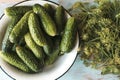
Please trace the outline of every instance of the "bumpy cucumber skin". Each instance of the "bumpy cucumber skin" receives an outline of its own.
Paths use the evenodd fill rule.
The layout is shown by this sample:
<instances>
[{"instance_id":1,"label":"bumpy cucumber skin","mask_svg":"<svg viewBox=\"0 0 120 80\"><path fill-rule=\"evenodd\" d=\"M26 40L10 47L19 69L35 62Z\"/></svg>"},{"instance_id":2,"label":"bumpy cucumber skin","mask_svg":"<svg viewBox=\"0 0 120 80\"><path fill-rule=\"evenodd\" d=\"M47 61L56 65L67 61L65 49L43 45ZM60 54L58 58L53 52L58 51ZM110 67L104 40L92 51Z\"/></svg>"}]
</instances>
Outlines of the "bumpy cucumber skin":
<instances>
[{"instance_id":1,"label":"bumpy cucumber skin","mask_svg":"<svg viewBox=\"0 0 120 80\"><path fill-rule=\"evenodd\" d=\"M52 48L50 43L49 43L45 45L44 44L43 48L46 55L50 56L53 49Z\"/></svg>"},{"instance_id":2,"label":"bumpy cucumber skin","mask_svg":"<svg viewBox=\"0 0 120 80\"><path fill-rule=\"evenodd\" d=\"M12 50L12 51L16 52L16 48L19 44L19 46L23 46L23 48L26 44L24 38L24 37L20 39L18 43L13 45Z\"/></svg>"},{"instance_id":3,"label":"bumpy cucumber skin","mask_svg":"<svg viewBox=\"0 0 120 80\"><path fill-rule=\"evenodd\" d=\"M17 68L25 72L29 73L34 72L20 59L16 53L8 53L1 51L0 52L0 57L8 63Z\"/></svg>"},{"instance_id":4,"label":"bumpy cucumber skin","mask_svg":"<svg viewBox=\"0 0 120 80\"><path fill-rule=\"evenodd\" d=\"M51 17L53 20L55 12L55 8L53 7L51 7L53 6L47 3L43 5L45 6L44 7L45 9Z\"/></svg>"},{"instance_id":5,"label":"bumpy cucumber skin","mask_svg":"<svg viewBox=\"0 0 120 80\"><path fill-rule=\"evenodd\" d=\"M65 16L65 12L62 6L58 6L56 9L55 16L55 20L57 27L58 34L62 34L61 33L63 30L65 25L64 24Z\"/></svg>"},{"instance_id":6,"label":"bumpy cucumber skin","mask_svg":"<svg viewBox=\"0 0 120 80\"><path fill-rule=\"evenodd\" d=\"M45 36L47 40L47 44L43 46L43 49L47 56L50 56L52 51L53 51L53 44L52 37L47 35L46 33Z\"/></svg>"},{"instance_id":7,"label":"bumpy cucumber skin","mask_svg":"<svg viewBox=\"0 0 120 80\"><path fill-rule=\"evenodd\" d=\"M39 61L38 63L37 58L32 54L34 53L32 53L26 49L22 47L18 46L16 47L16 51L18 55L24 62L27 66L35 72L39 72L41 68L40 69Z\"/></svg>"},{"instance_id":8,"label":"bumpy cucumber skin","mask_svg":"<svg viewBox=\"0 0 120 80\"><path fill-rule=\"evenodd\" d=\"M18 43L21 38L27 33L28 29L28 18L30 14L32 11L29 11L26 13L25 14L15 26L11 32L10 37L9 35L9 40L13 43Z\"/></svg>"},{"instance_id":9,"label":"bumpy cucumber skin","mask_svg":"<svg viewBox=\"0 0 120 80\"><path fill-rule=\"evenodd\" d=\"M7 52L11 50L13 46L13 43L10 42L9 37L10 34L12 30L19 20L20 20L21 16L16 16L18 17L13 17L11 20L10 24L8 24L8 27L7 27L5 35L2 42L2 51Z\"/></svg>"},{"instance_id":10,"label":"bumpy cucumber skin","mask_svg":"<svg viewBox=\"0 0 120 80\"><path fill-rule=\"evenodd\" d=\"M67 22L67 23L65 27L64 33L63 33L61 42L60 46L61 54L64 54L66 52L70 52L73 47L74 47L76 40L77 29L76 22L74 17L70 17Z\"/></svg>"},{"instance_id":11,"label":"bumpy cucumber skin","mask_svg":"<svg viewBox=\"0 0 120 80\"><path fill-rule=\"evenodd\" d=\"M49 65L53 64L55 62L59 55L60 50L59 49L58 47L57 49L56 49L52 52L51 56L47 57L45 60L45 64L46 66Z\"/></svg>"},{"instance_id":12,"label":"bumpy cucumber skin","mask_svg":"<svg viewBox=\"0 0 120 80\"><path fill-rule=\"evenodd\" d=\"M56 26L54 22L50 16L47 12L46 10L45 12L45 10L41 5L37 4L36 3L33 7L33 11L37 14L38 14L40 18L43 25L43 28L46 33L50 36L54 36L58 33L57 32Z\"/></svg>"},{"instance_id":13,"label":"bumpy cucumber skin","mask_svg":"<svg viewBox=\"0 0 120 80\"><path fill-rule=\"evenodd\" d=\"M43 33L43 32L40 27L39 21L36 14L35 13L31 13L28 20L29 30L32 37L36 44L38 44L40 46L44 46L47 42L47 41Z\"/></svg>"},{"instance_id":14,"label":"bumpy cucumber skin","mask_svg":"<svg viewBox=\"0 0 120 80\"><path fill-rule=\"evenodd\" d=\"M25 40L25 41L27 45L32 51L34 54L39 60L44 59L44 54L45 54L42 47L38 46L34 41L31 36L30 33L28 33L24 36Z\"/></svg>"},{"instance_id":15,"label":"bumpy cucumber skin","mask_svg":"<svg viewBox=\"0 0 120 80\"><path fill-rule=\"evenodd\" d=\"M28 11L32 10L32 6L15 6L13 7L9 7L5 9L5 14L10 17L18 16L19 15L23 15Z\"/></svg>"},{"instance_id":16,"label":"bumpy cucumber skin","mask_svg":"<svg viewBox=\"0 0 120 80\"><path fill-rule=\"evenodd\" d=\"M50 56L46 56L45 59L45 64L46 66L49 65L53 64L59 56L60 50L60 48L59 44L60 46L61 37L58 36L54 38L55 43L54 44L54 49L51 53Z\"/></svg>"}]
</instances>

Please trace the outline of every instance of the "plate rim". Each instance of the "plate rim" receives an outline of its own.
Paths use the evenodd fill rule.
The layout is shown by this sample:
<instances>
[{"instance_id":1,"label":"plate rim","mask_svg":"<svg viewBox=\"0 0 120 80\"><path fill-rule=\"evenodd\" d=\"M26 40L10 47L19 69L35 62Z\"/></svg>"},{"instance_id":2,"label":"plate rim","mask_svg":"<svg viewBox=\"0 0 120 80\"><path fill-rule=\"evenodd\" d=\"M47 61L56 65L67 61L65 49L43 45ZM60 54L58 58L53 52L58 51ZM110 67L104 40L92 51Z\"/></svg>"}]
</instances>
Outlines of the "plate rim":
<instances>
[{"instance_id":1,"label":"plate rim","mask_svg":"<svg viewBox=\"0 0 120 80\"><path fill-rule=\"evenodd\" d=\"M60 78L66 74L71 68L75 62L77 58L78 55L77 52L75 58L73 62L70 66L65 72L55 79L56 80ZM0 66L1 70L10 78L14 80L17 80L15 78L10 75L3 69L1 65ZM18 2L12 5L11 7L16 6L22 3L30 1L34 1L32 0L24 0L19 2ZM49 2L57 5L61 5L53 1L47 0L40 0L42 1ZM5 14L3 13L0 17L0 21L2 18ZM71 16L72 16L68 11L64 8L65 11ZM77 35L78 37L78 34Z\"/></svg>"}]
</instances>

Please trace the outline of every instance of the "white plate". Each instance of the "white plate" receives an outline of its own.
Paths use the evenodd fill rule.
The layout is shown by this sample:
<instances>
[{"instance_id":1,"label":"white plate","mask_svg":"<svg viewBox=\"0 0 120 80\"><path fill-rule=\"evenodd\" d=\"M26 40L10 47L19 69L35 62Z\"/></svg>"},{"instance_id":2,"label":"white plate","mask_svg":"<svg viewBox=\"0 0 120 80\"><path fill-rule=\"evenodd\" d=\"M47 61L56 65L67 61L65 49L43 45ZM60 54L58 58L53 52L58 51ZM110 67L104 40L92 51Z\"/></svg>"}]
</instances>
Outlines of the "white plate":
<instances>
[{"instance_id":1,"label":"white plate","mask_svg":"<svg viewBox=\"0 0 120 80\"><path fill-rule=\"evenodd\" d=\"M77 50L79 42L78 35L77 37L76 46L74 48L71 52L60 57L59 58L53 65L47 67L43 70L44 71L39 73L33 74L28 74L20 71L13 67L9 65L4 61L0 58L0 65L5 72L14 79L19 80L53 80L57 79L67 72L67 70L71 67L75 60L77 55ZM4 15L0 20L0 50L1 48L1 44L4 34L4 33L6 29L7 24L9 23L9 19L8 17ZM57 4L51 2L45 1L24 1L22 2L17 4L17 6L24 5L33 5L37 3L42 5L46 3L48 3L55 6L56 8ZM68 13L67 15L68 19L70 16Z\"/></svg>"}]
</instances>

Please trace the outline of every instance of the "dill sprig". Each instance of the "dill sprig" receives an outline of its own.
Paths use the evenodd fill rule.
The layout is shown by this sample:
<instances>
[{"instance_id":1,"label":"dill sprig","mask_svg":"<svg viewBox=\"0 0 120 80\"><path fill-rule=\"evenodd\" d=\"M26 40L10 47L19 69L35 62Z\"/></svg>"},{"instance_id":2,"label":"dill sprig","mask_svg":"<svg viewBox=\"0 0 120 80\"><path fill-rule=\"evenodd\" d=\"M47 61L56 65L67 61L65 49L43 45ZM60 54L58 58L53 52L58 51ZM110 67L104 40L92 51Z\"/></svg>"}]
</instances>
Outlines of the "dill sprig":
<instances>
[{"instance_id":1,"label":"dill sprig","mask_svg":"<svg viewBox=\"0 0 120 80\"><path fill-rule=\"evenodd\" d=\"M103 15L105 18L109 18L115 22L119 22L115 20L118 20L118 18L120 11L120 0L101 0L100 2L99 0L99 4L98 8L102 10L103 14Z\"/></svg>"}]
</instances>

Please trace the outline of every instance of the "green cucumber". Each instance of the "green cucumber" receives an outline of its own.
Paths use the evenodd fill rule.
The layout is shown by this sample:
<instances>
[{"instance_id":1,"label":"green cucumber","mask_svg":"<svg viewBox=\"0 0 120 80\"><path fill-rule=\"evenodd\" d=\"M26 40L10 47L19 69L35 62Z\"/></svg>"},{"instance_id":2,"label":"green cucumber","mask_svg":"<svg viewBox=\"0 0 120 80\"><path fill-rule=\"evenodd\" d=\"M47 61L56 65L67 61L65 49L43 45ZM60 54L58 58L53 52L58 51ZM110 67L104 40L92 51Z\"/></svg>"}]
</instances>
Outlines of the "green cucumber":
<instances>
[{"instance_id":1,"label":"green cucumber","mask_svg":"<svg viewBox=\"0 0 120 80\"><path fill-rule=\"evenodd\" d=\"M74 46L76 41L77 28L75 18L74 17L70 17L67 22L67 23L65 27L64 33L63 33L61 42L60 46L61 54L64 54L66 52L70 52Z\"/></svg>"},{"instance_id":2,"label":"green cucumber","mask_svg":"<svg viewBox=\"0 0 120 80\"><path fill-rule=\"evenodd\" d=\"M44 8L44 7L38 4L35 4L33 7L33 11L37 14L38 14L40 18L43 25L43 28L46 33L51 36L55 36L57 33L57 31L55 23L47 12Z\"/></svg>"},{"instance_id":3,"label":"green cucumber","mask_svg":"<svg viewBox=\"0 0 120 80\"><path fill-rule=\"evenodd\" d=\"M45 6L44 7L47 12L51 17L52 19L54 16L55 12L55 8L51 5L47 3L43 5Z\"/></svg>"},{"instance_id":4,"label":"green cucumber","mask_svg":"<svg viewBox=\"0 0 120 80\"><path fill-rule=\"evenodd\" d=\"M5 10L5 14L9 16L10 17L21 15L23 15L27 12L31 10L32 10L32 6L15 6L11 7L7 7Z\"/></svg>"},{"instance_id":5,"label":"green cucumber","mask_svg":"<svg viewBox=\"0 0 120 80\"><path fill-rule=\"evenodd\" d=\"M7 30L6 28L6 32L2 42L2 51L7 52L8 52L12 49L13 45L14 44L10 42L9 37L10 34L12 30L17 23L20 19L22 17L18 16L17 17L13 17L8 25Z\"/></svg>"},{"instance_id":6,"label":"green cucumber","mask_svg":"<svg viewBox=\"0 0 120 80\"><path fill-rule=\"evenodd\" d=\"M40 27L39 21L36 14L35 13L31 13L28 20L29 30L32 37L36 44L39 44L37 45L42 46L46 45L47 41L45 37L41 28Z\"/></svg>"},{"instance_id":7,"label":"green cucumber","mask_svg":"<svg viewBox=\"0 0 120 80\"><path fill-rule=\"evenodd\" d=\"M49 65L53 64L59 56L59 52L60 52L59 48L55 49L52 53L51 56L50 56L46 58L45 59L45 64L46 66Z\"/></svg>"},{"instance_id":8,"label":"green cucumber","mask_svg":"<svg viewBox=\"0 0 120 80\"><path fill-rule=\"evenodd\" d=\"M41 70L38 60L37 62L37 58L32 54L34 53L32 53L28 50L25 48L18 46L16 47L16 51L18 55L24 62L27 66L35 72L39 72Z\"/></svg>"},{"instance_id":9,"label":"green cucumber","mask_svg":"<svg viewBox=\"0 0 120 80\"><path fill-rule=\"evenodd\" d=\"M45 59L45 64L46 66L49 65L53 64L59 56L60 50L60 45L59 47L60 43L61 37L58 36L54 38L55 43L54 41L54 47L52 48L54 48L50 55L51 56L46 56Z\"/></svg>"},{"instance_id":10,"label":"green cucumber","mask_svg":"<svg viewBox=\"0 0 120 80\"><path fill-rule=\"evenodd\" d=\"M31 50L34 54L39 60L44 59L44 53L43 48L37 45L32 38L30 34L31 33L28 33L24 36L25 40L25 41L27 45Z\"/></svg>"},{"instance_id":11,"label":"green cucumber","mask_svg":"<svg viewBox=\"0 0 120 80\"><path fill-rule=\"evenodd\" d=\"M25 72L31 73L32 72L33 72L23 61L19 58L17 54L13 52L9 53L8 53L1 51L0 52L0 57L8 63L13 66Z\"/></svg>"},{"instance_id":12,"label":"green cucumber","mask_svg":"<svg viewBox=\"0 0 120 80\"><path fill-rule=\"evenodd\" d=\"M18 43L21 38L27 33L28 29L28 18L30 14L32 11L29 11L26 13L25 14L20 20L14 27L12 31L11 32L10 37L9 35L9 40L13 43Z\"/></svg>"},{"instance_id":13,"label":"green cucumber","mask_svg":"<svg viewBox=\"0 0 120 80\"><path fill-rule=\"evenodd\" d=\"M50 57L52 50L53 52L53 44L52 37L51 37L47 35L45 35L45 36L47 40L47 44L43 46L44 51L48 57L49 55Z\"/></svg>"},{"instance_id":14,"label":"green cucumber","mask_svg":"<svg viewBox=\"0 0 120 80\"><path fill-rule=\"evenodd\" d=\"M24 38L24 37L20 39L18 43L13 45L12 50L12 51L16 52L16 47L18 46L22 46L23 48L26 44Z\"/></svg>"},{"instance_id":15,"label":"green cucumber","mask_svg":"<svg viewBox=\"0 0 120 80\"><path fill-rule=\"evenodd\" d=\"M60 33L64 30L65 24L64 26L65 16L65 12L62 6L58 6L56 9L55 16L55 20L57 27L58 34L62 34Z\"/></svg>"}]
</instances>

